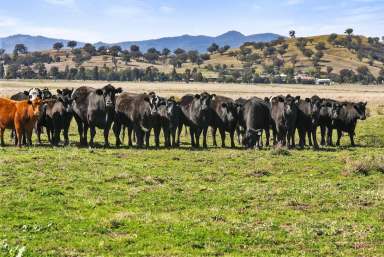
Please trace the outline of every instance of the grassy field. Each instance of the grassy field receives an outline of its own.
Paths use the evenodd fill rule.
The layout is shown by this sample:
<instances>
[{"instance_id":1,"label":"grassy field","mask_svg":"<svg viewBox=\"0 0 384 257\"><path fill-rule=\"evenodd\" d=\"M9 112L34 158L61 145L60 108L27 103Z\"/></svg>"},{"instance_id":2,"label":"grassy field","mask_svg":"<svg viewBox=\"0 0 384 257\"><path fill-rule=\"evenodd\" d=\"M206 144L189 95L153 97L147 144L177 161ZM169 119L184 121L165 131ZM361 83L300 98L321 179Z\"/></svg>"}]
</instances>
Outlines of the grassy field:
<instances>
[{"instance_id":1,"label":"grassy field","mask_svg":"<svg viewBox=\"0 0 384 257\"><path fill-rule=\"evenodd\" d=\"M384 138L384 107L379 100L370 105L370 118L358 124L356 142L360 147L348 148L349 141L344 136L341 148L323 148L318 151L307 149L290 151L267 148L260 151L251 150L210 148L206 150L191 150L188 145L189 137L182 137L183 145L180 149L153 149L141 150L124 148L98 149L77 148L78 136L73 122L70 135L72 146L52 148L46 145L20 149L9 146L0 149L0 256L73 256L353 256L384 256L384 160L383 156ZM97 130L97 142L102 144L102 132ZM215 92L220 85L211 85L208 89ZM372 100L383 95L371 92ZM279 89L266 87L258 90L270 91ZM356 87L355 90L368 91L363 87ZM296 90L293 86L281 90ZM9 131L5 138L10 144ZM299 93L305 88L297 87ZM333 94L342 88L335 88ZM322 93L318 90L310 93ZM110 135L111 144L114 137Z\"/></svg>"}]
</instances>

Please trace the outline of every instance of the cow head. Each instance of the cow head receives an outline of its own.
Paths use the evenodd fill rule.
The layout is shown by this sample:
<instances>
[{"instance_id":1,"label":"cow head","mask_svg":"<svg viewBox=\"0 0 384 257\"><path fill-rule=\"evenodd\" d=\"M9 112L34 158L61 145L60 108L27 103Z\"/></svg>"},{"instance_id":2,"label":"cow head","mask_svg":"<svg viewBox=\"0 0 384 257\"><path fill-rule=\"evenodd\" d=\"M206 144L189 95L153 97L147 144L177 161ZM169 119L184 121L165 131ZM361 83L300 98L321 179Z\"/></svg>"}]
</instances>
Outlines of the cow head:
<instances>
[{"instance_id":1,"label":"cow head","mask_svg":"<svg viewBox=\"0 0 384 257\"><path fill-rule=\"evenodd\" d=\"M290 116L291 115L295 112L297 105L300 100L300 96L292 97L294 96L288 95L287 95L284 100L284 112L286 116Z\"/></svg>"},{"instance_id":2,"label":"cow head","mask_svg":"<svg viewBox=\"0 0 384 257\"><path fill-rule=\"evenodd\" d=\"M327 118L331 118L332 116L332 107L333 109L332 101L327 99L321 99L320 103L319 116L322 117Z\"/></svg>"},{"instance_id":3,"label":"cow head","mask_svg":"<svg viewBox=\"0 0 384 257\"><path fill-rule=\"evenodd\" d=\"M96 92L97 95L103 96L105 103L106 108L110 110L113 110L115 105L115 98L116 94L118 94L122 92L122 89L113 87L111 84L109 84L100 89L97 89Z\"/></svg>"},{"instance_id":4,"label":"cow head","mask_svg":"<svg viewBox=\"0 0 384 257\"><path fill-rule=\"evenodd\" d=\"M341 113L344 107L345 108L347 105L347 103L343 102L345 103L339 102L335 102L333 103L332 104L332 114L331 116L332 120L335 120L339 119Z\"/></svg>"},{"instance_id":5,"label":"cow head","mask_svg":"<svg viewBox=\"0 0 384 257\"><path fill-rule=\"evenodd\" d=\"M226 121L231 126L235 126L237 122L239 116L238 115L238 104L234 102L230 101L228 102L223 102L221 105L222 110L223 110L224 117Z\"/></svg>"},{"instance_id":6,"label":"cow head","mask_svg":"<svg viewBox=\"0 0 384 257\"><path fill-rule=\"evenodd\" d=\"M42 104L44 104L44 101L39 97L36 98L32 100L28 100L28 104L31 105L33 114L34 117L38 117L40 115L41 109Z\"/></svg>"},{"instance_id":7,"label":"cow head","mask_svg":"<svg viewBox=\"0 0 384 257\"><path fill-rule=\"evenodd\" d=\"M206 92L204 92L200 94L196 94L194 97L196 106L197 106L201 109L200 110L204 112L209 110L211 104L212 98L213 100L216 95L214 94L210 94Z\"/></svg>"},{"instance_id":8,"label":"cow head","mask_svg":"<svg viewBox=\"0 0 384 257\"><path fill-rule=\"evenodd\" d=\"M262 134L262 130L261 129L257 130L253 129L247 129L244 134L242 140L242 144L247 148L252 148L259 144L258 143Z\"/></svg>"},{"instance_id":9,"label":"cow head","mask_svg":"<svg viewBox=\"0 0 384 257\"><path fill-rule=\"evenodd\" d=\"M52 93L50 92L48 88L43 88L45 89L41 90L41 96L43 100L50 99L53 97Z\"/></svg>"},{"instance_id":10,"label":"cow head","mask_svg":"<svg viewBox=\"0 0 384 257\"><path fill-rule=\"evenodd\" d=\"M62 90L58 89L57 91L57 95L56 97L57 101L61 101L65 108L68 113L72 112L72 104L73 100L71 97L74 90L75 89L68 89L66 88Z\"/></svg>"},{"instance_id":11,"label":"cow head","mask_svg":"<svg viewBox=\"0 0 384 257\"><path fill-rule=\"evenodd\" d=\"M37 98L42 98L42 93L40 89L38 88L31 88L28 92L28 99L31 101L35 100Z\"/></svg>"},{"instance_id":12,"label":"cow head","mask_svg":"<svg viewBox=\"0 0 384 257\"><path fill-rule=\"evenodd\" d=\"M366 119L366 108L367 102L360 102L356 103L353 103L353 106L355 110L357 113L359 119L364 120Z\"/></svg>"},{"instance_id":13,"label":"cow head","mask_svg":"<svg viewBox=\"0 0 384 257\"><path fill-rule=\"evenodd\" d=\"M321 99L319 98L310 98L312 99L307 98L306 101L310 103L311 111L310 116L312 120L312 123L315 124L318 122L320 114L321 103Z\"/></svg>"}]
</instances>

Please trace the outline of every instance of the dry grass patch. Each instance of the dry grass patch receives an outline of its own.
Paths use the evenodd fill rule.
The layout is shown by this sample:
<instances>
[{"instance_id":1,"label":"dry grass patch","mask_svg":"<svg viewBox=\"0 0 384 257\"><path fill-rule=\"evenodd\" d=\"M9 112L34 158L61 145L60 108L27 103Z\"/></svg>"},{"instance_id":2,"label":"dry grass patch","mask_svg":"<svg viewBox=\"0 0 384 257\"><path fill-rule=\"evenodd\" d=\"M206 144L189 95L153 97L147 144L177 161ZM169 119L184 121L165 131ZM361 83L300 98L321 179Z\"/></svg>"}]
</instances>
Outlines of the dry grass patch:
<instances>
[{"instance_id":1,"label":"dry grass patch","mask_svg":"<svg viewBox=\"0 0 384 257\"><path fill-rule=\"evenodd\" d=\"M352 175L352 174L368 176L372 172L376 171L384 173L384 156L375 155L373 156L368 156L360 158L356 160L353 159L349 157L344 160L345 164L344 168L342 172L343 175Z\"/></svg>"}]
</instances>

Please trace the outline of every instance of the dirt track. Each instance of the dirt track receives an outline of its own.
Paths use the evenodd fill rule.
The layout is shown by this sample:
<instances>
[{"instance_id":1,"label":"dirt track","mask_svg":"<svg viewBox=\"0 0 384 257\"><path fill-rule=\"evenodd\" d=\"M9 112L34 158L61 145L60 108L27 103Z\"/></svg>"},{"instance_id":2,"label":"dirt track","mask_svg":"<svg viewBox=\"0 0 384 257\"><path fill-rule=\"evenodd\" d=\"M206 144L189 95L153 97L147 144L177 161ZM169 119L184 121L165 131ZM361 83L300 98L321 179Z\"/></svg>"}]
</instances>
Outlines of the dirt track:
<instances>
[{"instance_id":1,"label":"dirt track","mask_svg":"<svg viewBox=\"0 0 384 257\"><path fill-rule=\"evenodd\" d=\"M125 91L136 92L138 93L154 91L161 95L168 96L174 95L179 96L189 93L198 93L203 91L207 91L218 94L228 96L233 98L242 97L246 98L251 96L268 97L281 94L301 95L303 97L309 97L315 94L320 96L339 100L362 101L367 101L372 105L384 105L384 86L371 86L349 85L326 86L304 85L266 85L262 84L256 85L230 84L217 84L193 83L189 84L181 83L162 83L134 82L110 82L117 87L122 87ZM53 89L66 87L73 88L84 86L101 87L108 83L104 81L56 81L0 81L0 96L9 96L13 94L33 87L37 87L41 88L46 87Z\"/></svg>"}]
</instances>

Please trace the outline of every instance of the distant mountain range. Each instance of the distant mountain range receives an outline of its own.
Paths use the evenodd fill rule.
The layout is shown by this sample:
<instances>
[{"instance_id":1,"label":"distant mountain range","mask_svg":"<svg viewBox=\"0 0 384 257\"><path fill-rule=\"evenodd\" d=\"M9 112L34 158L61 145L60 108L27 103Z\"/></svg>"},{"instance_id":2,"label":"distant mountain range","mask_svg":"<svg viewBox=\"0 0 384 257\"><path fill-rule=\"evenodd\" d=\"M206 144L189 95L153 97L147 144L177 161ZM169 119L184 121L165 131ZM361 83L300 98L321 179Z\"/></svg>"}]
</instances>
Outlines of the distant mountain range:
<instances>
[{"instance_id":1,"label":"distant mountain range","mask_svg":"<svg viewBox=\"0 0 384 257\"><path fill-rule=\"evenodd\" d=\"M100 42L94 43L95 47L104 46L120 45L124 49L128 49L133 44L138 45L143 52L152 47L160 50L164 48L168 48L173 51L177 48L182 48L186 50L197 50L201 52L206 52L207 47L213 43L216 43L221 46L226 45L233 47L238 47L247 42L268 42L281 37L280 35L271 33L256 34L247 36L237 31L230 31L216 37L205 36L203 35L197 36L185 35L174 37L166 37L157 39L138 41L129 41L114 43L108 43ZM0 48L6 49L6 52L12 52L14 48L15 44L22 44L26 45L29 51L39 51L51 49L53 44L57 42L62 42L65 47L69 40L50 38L42 36L35 36L18 34L2 38L0 38ZM78 42L78 47L82 47L85 42Z\"/></svg>"}]
</instances>

